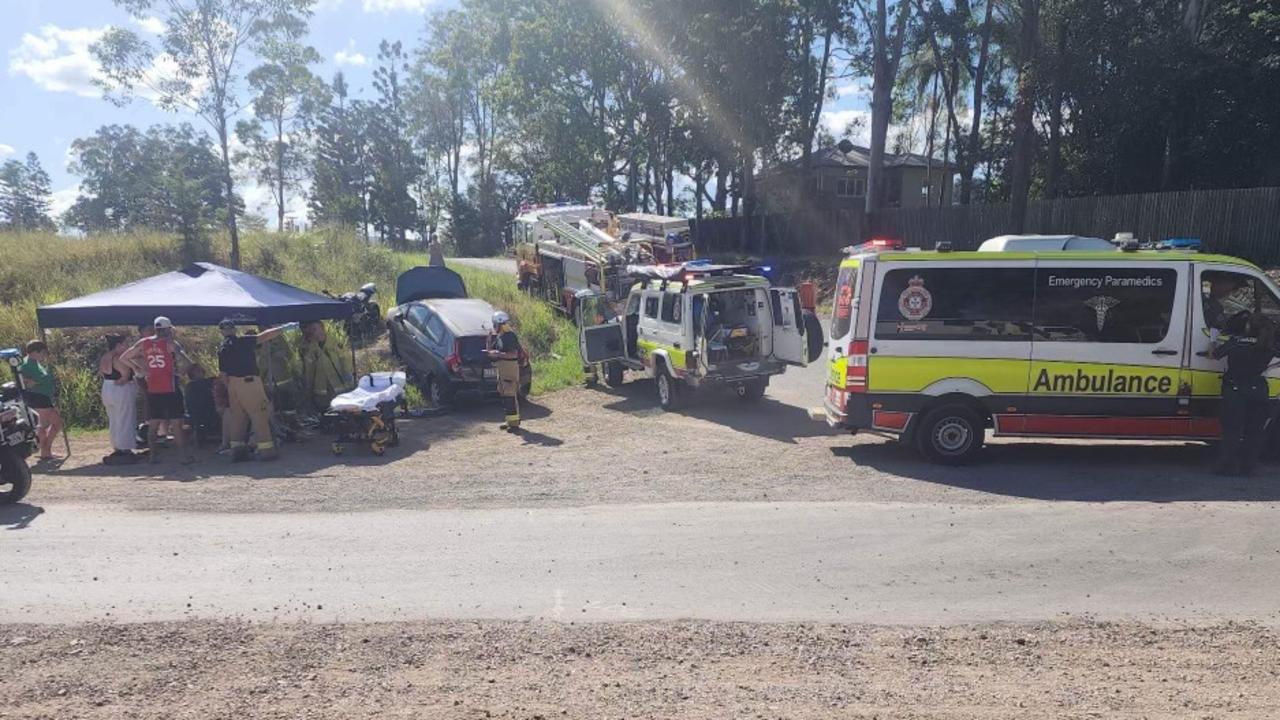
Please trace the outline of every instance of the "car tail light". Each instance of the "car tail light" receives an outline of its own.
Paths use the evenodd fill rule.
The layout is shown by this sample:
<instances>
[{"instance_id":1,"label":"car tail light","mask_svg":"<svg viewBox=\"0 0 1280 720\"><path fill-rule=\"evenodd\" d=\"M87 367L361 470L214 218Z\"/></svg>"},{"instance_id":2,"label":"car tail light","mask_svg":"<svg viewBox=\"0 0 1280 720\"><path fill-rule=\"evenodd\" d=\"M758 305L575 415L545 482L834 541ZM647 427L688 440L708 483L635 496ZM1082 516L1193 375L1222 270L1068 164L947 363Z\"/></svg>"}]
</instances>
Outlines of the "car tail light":
<instances>
[{"instance_id":1,"label":"car tail light","mask_svg":"<svg viewBox=\"0 0 1280 720\"><path fill-rule=\"evenodd\" d=\"M461 341L455 340L453 347L453 352L445 360L446 367L451 374L458 374L462 364L461 353Z\"/></svg>"},{"instance_id":2,"label":"car tail light","mask_svg":"<svg viewBox=\"0 0 1280 720\"><path fill-rule=\"evenodd\" d=\"M11 423L17 419L17 410L10 408L0 411L0 424L7 424Z\"/></svg>"},{"instance_id":3,"label":"car tail light","mask_svg":"<svg viewBox=\"0 0 1280 720\"><path fill-rule=\"evenodd\" d=\"M850 393L863 393L867 392L868 372L868 360L869 342L865 340L855 340L850 342L847 354L846 391Z\"/></svg>"},{"instance_id":4,"label":"car tail light","mask_svg":"<svg viewBox=\"0 0 1280 720\"><path fill-rule=\"evenodd\" d=\"M685 353L685 367L687 370L696 371L698 366L700 355L698 351L689 351Z\"/></svg>"}]
</instances>

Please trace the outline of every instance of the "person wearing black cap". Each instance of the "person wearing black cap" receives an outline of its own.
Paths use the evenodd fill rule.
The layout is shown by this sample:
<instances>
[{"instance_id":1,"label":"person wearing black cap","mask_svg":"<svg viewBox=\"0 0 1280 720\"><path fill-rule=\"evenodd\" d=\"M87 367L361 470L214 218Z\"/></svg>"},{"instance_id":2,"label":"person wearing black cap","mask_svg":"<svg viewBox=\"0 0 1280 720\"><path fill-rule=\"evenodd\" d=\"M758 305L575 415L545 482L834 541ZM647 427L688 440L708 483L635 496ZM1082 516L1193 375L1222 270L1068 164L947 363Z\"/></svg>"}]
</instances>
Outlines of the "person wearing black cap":
<instances>
[{"instance_id":1,"label":"person wearing black cap","mask_svg":"<svg viewBox=\"0 0 1280 720\"><path fill-rule=\"evenodd\" d=\"M227 414L232 461L239 462L249 459L255 449L259 460L272 460L278 456L271 430L269 403L258 369L256 351L259 344L269 342L297 324L293 323L264 330L252 336L238 336L236 320L225 317L218 325L224 339L218 353L219 372L227 386L230 404ZM254 437L254 446L250 447L245 441L251 429Z\"/></svg>"}]
</instances>

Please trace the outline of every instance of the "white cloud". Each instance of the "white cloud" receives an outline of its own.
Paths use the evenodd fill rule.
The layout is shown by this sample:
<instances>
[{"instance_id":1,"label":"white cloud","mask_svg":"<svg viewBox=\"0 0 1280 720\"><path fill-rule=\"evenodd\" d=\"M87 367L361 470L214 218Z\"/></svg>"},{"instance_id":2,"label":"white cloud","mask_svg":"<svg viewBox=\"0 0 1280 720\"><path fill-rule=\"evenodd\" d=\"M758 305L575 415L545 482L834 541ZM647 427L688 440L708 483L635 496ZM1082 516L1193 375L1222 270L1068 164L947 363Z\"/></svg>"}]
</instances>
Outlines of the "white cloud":
<instances>
[{"instance_id":1,"label":"white cloud","mask_svg":"<svg viewBox=\"0 0 1280 720\"><path fill-rule=\"evenodd\" d=\"M362 66L368 63L366 56L356 50L354 40L349 40L346 47L336 52L333 57L335 63L340 66Z\"/></svg>"},{"instance_id":2,"label":"white cloud","mask_svg":"<svg viewBox=\"0 0 1280 720\"><path fill-rule=\"evenodd\" d=\"M100 67L89 48L104 35L109 28L63 28L53 25L46 25L40 28L39 34L24 34L17 48L10 52L9 75L25 75L39 87L50 92L69 92L84 97L100 97L103 90L93 82L105 80ZM169 55L160 55L154 60L145 80L137 85L138 96L154 102L158 95L151 89L160 79L177 75L177 65ZM146 30L150 21L160 22L153 17L139 22Z\"/></svg>"},{"instance_id":3,"label":"white cloud","mask_svg":"<svg viewBox=\"0 0 1280 720\"><path fill-rule=\"evenodd\" d=\"M107 28L63 28L53 25L41 26L39 34L25 33L18 46L10 52L9 71L10 75L24 75L41 88L53 92L70 92L85 97L97 97L102 92L93 85L93 79L101 77L99 66L90 53L89 47L103 36Z\"/></svg>"},{"instance_id":4,"label":"white cloud","mask_svg":"<svg viewBox=\"0 0 1280 720\"><path fill-rule=\"evenodd\" d=\"M51 213L55 218L60 216L72 206L77 198L79 193L79 187L77 185L55 191L51 195L51 200L50 207Z\"/></svg>"},{"instance_id":5,"label":"white cloud","mask_svg":"<svg viewBox=\"0 0 1280 720\"><path fill-rule=\"evenodd\" d=\"M144 31L154 35L159 35L165 32L166 26L162 20L154 16L149 16L142 19L133 21Z\"/></svg>"},{"instance_id":6,"label":"white cloud","mask_svg":"<svg viewBox=\"0 0 1280 720\"><path fill-rule=\"evenodd\" d=\"M822 112L820 120L824 128L838 140L847 138L856 144L866 145L869 141L871 113L866 110L848 109L850 110L831 110ZM857 123L853 133L846 133L851 123Z\"/></svg>"},{"instance_id":7,"label":"white cloud","mask_svg":"<svg viewBox=\"0 0 1280 720\"><path fill-rule=\"evenodd\" d=\"M15 149L13 146L1 143L0 144L0 158L6 157L15 153Z\"/></svg>"},{"instance_id":8,"label":"white cloud","mask_svg":"<svg viewBox=\"0 0 1280 720\"><path fill-rule=\"evenodd\" d=\"M434 0L363 0L362 7L365 12L376 12L385 13L397 11L424 12L429 5L433 4Z\"/></svg>"}]
</instances>

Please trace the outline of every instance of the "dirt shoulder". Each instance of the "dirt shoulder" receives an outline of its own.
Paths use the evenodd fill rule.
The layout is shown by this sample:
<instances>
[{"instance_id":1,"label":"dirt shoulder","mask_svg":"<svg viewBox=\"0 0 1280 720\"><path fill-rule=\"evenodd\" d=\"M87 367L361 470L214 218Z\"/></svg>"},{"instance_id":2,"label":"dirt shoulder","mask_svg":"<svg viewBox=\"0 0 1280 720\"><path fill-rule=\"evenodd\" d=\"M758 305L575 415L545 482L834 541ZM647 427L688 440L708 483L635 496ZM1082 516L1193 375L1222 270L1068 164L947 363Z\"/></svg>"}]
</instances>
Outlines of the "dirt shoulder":
<instances>
[{"instance_id":1,"label":"dirt shoulder","mask_svg":"<svg viewBox=\"0 0 1280 720\"><path fill-rule=\"evenodd\" d=\"M876 437L839 435L809 418L804 408L769 398L751 406L733 398L711 398L676 414L657 409L649 382L633 382L620 389L574 389L546 395L525 408L526 432L516 437L497 430L503 412L497 404L402 423L403 444L380 459L358 449L335 459L325 437L285 447L280 462L232 464L206 450L197 466L180 467L174 453L155 466L105 467L99 461L108 448L99 436L75 438L73 458L60 467L39 467L28 502L34 506L63 503L104 504L142 510L255 512L332 511L375 509L533 507L698 501L836 501L986 503L1023 499L1106 501L1280 500L1280 486L1264 477L1226 482L1207 473L1208 455L1203 447L1167 444L995 442L980 465L956 469L930 465L899 444Z\"/></svg>"},{"instance_id":2,"label":"dirt shoulder","mask_svg":"<svg viewBox=\"0 0 1280 720\"><path fill-rule=\"evenodd\" d=\"M8 670L0 691L0 718L337 718L362 717L503 718L607 717L670 718L785 717L789 718L1274 717L1280 704L1280 685L1274 678L1280 654L1273 632L1246 624L1195 628L1100 624L1062 624L963 626L943 629L810 624L772 625L699 623L581 624L483 622L351 625L263 625L220 623L65 626L0 626L0 664Z\"/></svg>"}]
</instances>

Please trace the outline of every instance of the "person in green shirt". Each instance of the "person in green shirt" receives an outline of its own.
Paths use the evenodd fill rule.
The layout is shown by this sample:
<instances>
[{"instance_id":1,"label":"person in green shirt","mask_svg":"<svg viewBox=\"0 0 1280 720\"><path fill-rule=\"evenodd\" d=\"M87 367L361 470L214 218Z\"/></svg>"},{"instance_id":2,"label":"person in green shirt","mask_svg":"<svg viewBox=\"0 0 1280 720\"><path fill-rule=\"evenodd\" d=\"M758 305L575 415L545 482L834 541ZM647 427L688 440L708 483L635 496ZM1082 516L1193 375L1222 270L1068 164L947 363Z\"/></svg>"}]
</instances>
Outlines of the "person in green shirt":
<instances>
[{"instance_id":1,"label":"person in green shirt","mask_svg":"<svg viewBox=\"0 0 1280 720\"><path fill-rule=\"evenodd\" d=\"M302 323L303 340L300 354L302 367L302 388L316 412L322 413L328 409L330 401L338 394L349 391L354 387L353 371L349 350L339 342L328 338L324 324L318 321Z\"/></svg>"},{"instance_id":2,"label":"person in green shirt","mask_svg":"<svg viewBox=\"0 0 1280 720\"><path fill-rule=\"evenodd\" d=\"M62 429L63 421L54 403L56 392L56 382L48 363L48 349L46 343L35 339L25 346L26 356L19 368L24 384L24 400L28 406L36 411L38 418L38 426L36 431L40 460L53 460L52 446Z\"/></svg>"}]
</instances>

